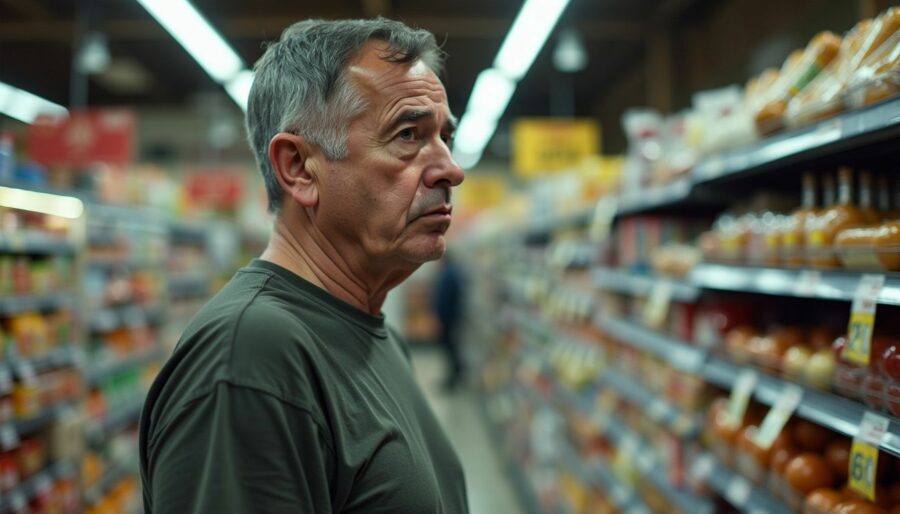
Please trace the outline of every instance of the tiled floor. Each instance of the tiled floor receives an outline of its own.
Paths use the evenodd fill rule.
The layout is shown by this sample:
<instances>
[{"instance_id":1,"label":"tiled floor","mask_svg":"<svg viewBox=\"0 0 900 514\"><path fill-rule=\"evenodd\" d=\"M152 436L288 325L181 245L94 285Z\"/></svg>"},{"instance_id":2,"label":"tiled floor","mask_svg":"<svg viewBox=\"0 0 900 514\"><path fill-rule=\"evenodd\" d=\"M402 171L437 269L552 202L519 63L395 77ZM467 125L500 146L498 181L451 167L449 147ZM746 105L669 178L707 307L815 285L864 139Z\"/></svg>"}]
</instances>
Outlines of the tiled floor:
<instances>
[{"instance_id":1,"label":"tiled floor","mask_svg":"<svg viewBox=\"0 0 900 514\"><path fill-rule=\"evenodd\" d=\"M444 393L440 387L444 364L441 354L432 347L413 350L413 362L416 374L437 416L443 425L456 449L464 466L471 514L522 514L523 510L505 474L502 462L488 433L474 393L467 391Z\"/></svg>"}]
</instances>

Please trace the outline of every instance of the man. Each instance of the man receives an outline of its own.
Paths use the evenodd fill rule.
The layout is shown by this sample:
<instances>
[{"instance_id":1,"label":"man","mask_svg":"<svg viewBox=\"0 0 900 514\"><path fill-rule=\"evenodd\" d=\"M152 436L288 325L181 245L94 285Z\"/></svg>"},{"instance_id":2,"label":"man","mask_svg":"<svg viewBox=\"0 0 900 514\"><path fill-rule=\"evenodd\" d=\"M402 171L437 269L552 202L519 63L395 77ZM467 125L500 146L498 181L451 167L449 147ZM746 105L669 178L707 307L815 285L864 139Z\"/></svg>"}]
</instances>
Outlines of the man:
<instances>
[{"instance_id":1,"label":"man","mask_svg":"<svg viewBox=\"0 0 900 514\"><path fill-rule=\"evenodd\" d=\"M461 465L412 376L406 346L379 313L386 294L425 262L442 257L451 216L450 189L463 181L463 172L452 159L448 145L455 124L438 73L442 56L431 33L411 29L396 21L380 20L304 21L289 27L258 61L247 114L249 137L263 175L275 220L270 242L262 256L243 269L195 316L151 389L142 414L140 430L141 471L146 514L233 513L466 513L467 501Z\"/></svg>"},{"instance_id":2,"label":"man","mask_svg":"<svg viewBox=\"0 0 900 514\"><path fill-rule=\"evenodd\" d=\"M460 319L463 313L464 287L462 273L458 267L453 256L448 251L441 262L435 283L433 301L433 309L438 322L438 342L443 350L445 355L447 366L446 374L443 386L445 390L451 391L461 384L465 370L464 362L458 338L458 328Z\"/></svg>"}]
</instances>

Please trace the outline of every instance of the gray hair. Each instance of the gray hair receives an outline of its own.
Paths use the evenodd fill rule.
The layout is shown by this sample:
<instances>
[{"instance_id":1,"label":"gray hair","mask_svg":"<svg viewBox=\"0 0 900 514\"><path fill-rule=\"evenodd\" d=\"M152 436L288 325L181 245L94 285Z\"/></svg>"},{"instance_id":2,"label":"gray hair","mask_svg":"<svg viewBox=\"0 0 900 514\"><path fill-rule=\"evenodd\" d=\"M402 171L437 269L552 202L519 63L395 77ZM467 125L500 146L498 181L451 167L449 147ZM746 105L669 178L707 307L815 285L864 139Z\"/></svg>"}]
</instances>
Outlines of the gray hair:
<instances>
[{"instance_id":1,"label":"gray hair","mask_svg":"<svg viewBox=\"0 0 900 514\"><path fill-rule=\"evenodd\" d=\"M268 144L277 133L286 132L297 134L319 147L328 160L338 160L347 156L347 130L350 120L366 108L364 100L345 74L346 66L368 40L382 40L388 44L389 53L381 57L387 61L404 64L421 60L436 73L441 73L443 54L431 32L411 28L400 22L379 17L367 20L306 20L293 24L283 32L279 41L271 43L255 66L255 78L250 92L246 121L249 141L264 179L270 212L277 212L281 206L283 193L268 157Z\"/></svg>"}]
</instances>

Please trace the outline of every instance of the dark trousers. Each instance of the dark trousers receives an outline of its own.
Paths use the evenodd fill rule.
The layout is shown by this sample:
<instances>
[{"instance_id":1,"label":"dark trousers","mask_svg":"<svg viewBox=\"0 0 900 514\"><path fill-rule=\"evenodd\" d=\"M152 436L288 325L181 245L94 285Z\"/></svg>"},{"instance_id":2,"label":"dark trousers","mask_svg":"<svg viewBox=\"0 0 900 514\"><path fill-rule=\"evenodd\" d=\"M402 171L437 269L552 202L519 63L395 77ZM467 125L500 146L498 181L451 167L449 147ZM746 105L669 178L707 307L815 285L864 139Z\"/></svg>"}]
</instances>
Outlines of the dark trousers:
<instances>
[{"instance_id":1,"label":"dark trousers","mask_svg":"<svg viewBox=\"0 0 900 514\"><path fill-rule=\"evenodd\" d=\"M464 365L459 344L456 323L450 322L441 322L440 327L438 341L445 354L447 363L446 382L449 385L456 385L462 377L464 370Z\"/></svg>"}]
</instances>

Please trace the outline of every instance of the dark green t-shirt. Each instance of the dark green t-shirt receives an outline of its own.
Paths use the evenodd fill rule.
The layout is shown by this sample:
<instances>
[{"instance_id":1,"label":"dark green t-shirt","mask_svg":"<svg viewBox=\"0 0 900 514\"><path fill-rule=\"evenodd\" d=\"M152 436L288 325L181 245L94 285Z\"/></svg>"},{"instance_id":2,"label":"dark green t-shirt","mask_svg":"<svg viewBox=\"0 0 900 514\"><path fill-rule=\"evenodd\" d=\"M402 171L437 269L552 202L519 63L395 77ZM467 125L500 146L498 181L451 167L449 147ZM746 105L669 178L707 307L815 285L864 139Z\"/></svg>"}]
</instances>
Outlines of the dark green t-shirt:
<instances>
[{"instance_id":1,"label":"dark green t-shirt","mask_svg":"<svg viewBox=\"0 0 900 514\"><path fill-rule=\"evenodd\" d=\"M365 314L273 263L255 260L236 275L194 318L149 392L140 421L140 453L145 512L151 514L449 513L468 512L462 466L412 375L406 345L380 318Z\"/></svg>"}]
</instances>

